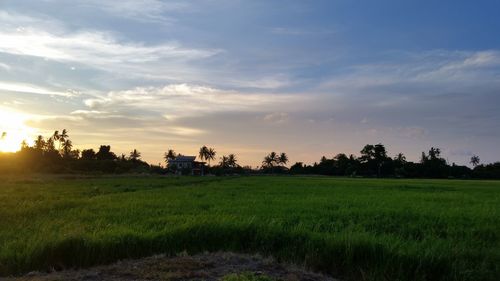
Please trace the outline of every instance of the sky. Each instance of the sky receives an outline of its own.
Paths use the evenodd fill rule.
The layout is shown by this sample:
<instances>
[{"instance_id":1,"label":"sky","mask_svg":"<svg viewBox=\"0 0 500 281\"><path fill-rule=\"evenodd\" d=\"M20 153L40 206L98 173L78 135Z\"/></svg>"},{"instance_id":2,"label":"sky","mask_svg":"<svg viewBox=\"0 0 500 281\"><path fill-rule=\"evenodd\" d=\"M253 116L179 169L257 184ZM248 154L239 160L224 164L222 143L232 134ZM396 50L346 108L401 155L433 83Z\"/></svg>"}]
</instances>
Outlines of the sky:
<instances>
[{"instance_id":1,"label":"sky","mask_svg":"<svg viewBox=\"0 0 500 281\"><path fill-rule=\"evenodd\" d=\"M332 157L340 152L357 155L365 144L385 143L391 157L402 151L409 160L418 161L421 152L438 146L449 163L467 164L473 154L478 154L484 164L500 160L500 30L500 1L421 0L417 1L387 0L374 1L346 0L310 1L288 0L201 0L195 1L125 0L119 1L97 0L1 0L0 5L0 131L8 132L3 142L13 144L40 134L48 136L55 130L67 129L76 148L97 148L102 144L109 144L118 155L138 148L145 161L155 164L163 161L162 154L170 148L185 155L196 155L202 144L215 148L219 155L236 153L240 164L258 166L269 151L286 152L292 162L314 163L323 156Z\"/></svg>"}]
</instances>

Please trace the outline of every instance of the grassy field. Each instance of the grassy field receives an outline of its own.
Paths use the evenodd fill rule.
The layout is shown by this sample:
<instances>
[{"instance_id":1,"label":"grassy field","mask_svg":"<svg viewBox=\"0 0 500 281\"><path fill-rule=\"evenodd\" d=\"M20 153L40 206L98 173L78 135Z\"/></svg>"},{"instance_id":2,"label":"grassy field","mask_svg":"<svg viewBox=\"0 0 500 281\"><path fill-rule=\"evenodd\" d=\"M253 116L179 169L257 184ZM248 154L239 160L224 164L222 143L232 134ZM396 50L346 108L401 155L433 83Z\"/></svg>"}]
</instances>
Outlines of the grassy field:
<instances>
[{"instance_id":1,"label":"grassy field","mask_svg":"<svg viewBox=\"0 0 500 281\"><path fill-rule=\"evenodd\" d=\"M500 280L500 182L488 181L352 179L319 177L242 177L238 178L150 177L55 178L48 177L26 178L0 177L0 275L18 274L36 269L61 268L105 263L124 258L147 256L156 253L169 253L226 250L271 255L277 259L302 265L346 279L381 280Z\"/></svg>"}]
</instances>

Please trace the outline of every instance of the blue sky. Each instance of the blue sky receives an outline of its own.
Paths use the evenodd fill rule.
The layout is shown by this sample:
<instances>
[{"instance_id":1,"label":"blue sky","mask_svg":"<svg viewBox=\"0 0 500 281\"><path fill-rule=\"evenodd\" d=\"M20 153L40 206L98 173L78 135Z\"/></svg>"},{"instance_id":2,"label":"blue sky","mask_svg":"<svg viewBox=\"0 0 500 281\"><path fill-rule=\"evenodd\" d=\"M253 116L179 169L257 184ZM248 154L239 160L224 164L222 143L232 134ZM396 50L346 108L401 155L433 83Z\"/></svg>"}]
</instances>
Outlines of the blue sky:
<instances>
[{"instance_id":1,"label":"blue sky","mask_svg":"<svg viewBox=\"0 0 500 281\"><path fill-rule=\"evenodd\" d=\"M19 139L67 128L77 147L97 147L101 144L111 144L116 152L126 152L137 148L149 162L159 162L163 152L170 148L185 154L195 154L201 145L214 146L220 153L236 153L244 164L258 165L265 154L271 150L288 152L292 161L316 162L323 154L330 157L340 152L357 154L365 143L385 143L391 154L405 152L409 159L417 160L421 152L433 146L441 147L449 162L466 163L472 154L478 154L485 163L500 160L497 144L500 140L500 36L499 1L252 1L222 0L178 1L119 1L21 1L0 2L0 110L23 121L23 128L3 118L0 129Z\"/></svg>"}]
</instances>

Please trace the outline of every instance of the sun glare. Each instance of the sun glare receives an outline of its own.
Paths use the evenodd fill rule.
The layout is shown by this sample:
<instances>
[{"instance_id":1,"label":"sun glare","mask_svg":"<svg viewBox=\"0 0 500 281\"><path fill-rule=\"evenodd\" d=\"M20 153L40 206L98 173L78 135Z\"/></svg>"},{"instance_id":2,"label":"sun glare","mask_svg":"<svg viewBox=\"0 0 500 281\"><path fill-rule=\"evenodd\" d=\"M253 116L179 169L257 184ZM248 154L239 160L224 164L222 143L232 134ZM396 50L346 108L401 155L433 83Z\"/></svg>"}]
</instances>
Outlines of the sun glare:
<instances>
[{"instance_id":1,"label":"sun glare","mask_svg":"<svg viewBox=\"0 0 500 281\"><path fill-rule=\"evenodd\" d=\"M20 150L22 141L25 140L29 141L32 137L33 129L25 125L25 123L27 116L21 113L0 107L0 152L15 152Z\"/></svg>"}]
</instances>

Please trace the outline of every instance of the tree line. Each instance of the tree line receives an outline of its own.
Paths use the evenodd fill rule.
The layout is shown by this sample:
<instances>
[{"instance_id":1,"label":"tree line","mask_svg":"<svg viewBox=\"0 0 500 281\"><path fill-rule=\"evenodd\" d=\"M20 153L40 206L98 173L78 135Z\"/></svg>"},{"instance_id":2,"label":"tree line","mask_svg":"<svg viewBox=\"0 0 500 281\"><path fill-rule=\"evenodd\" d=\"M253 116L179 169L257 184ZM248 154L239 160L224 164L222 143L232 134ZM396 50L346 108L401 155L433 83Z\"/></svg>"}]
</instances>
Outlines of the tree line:
<instances>
[{"instance_id":1,"label":"tree line","mask_svg":"<svg viewBox=\"0 0 500 281\"><path fill-rule=\"evenodd\" d=\"M358 177L394 177L417 178L477 178L500 179L500 162L489 164L480 164L480 158L475 155L471 157L470 162L474 168L448 163L441 155L441 149L432 147L426 152L422 152L421 158L419 162L408 161L402 152L390 158L384 144L368 144L361 149L359 156L340 153L331 158L323 156L320 161L310 165L298 162L288 167L289 159L285 152L278 153L273 151L264 156L260 167L254 168L240 165L237 156L233 153L219 156L214 148L203 146L198 150L198 159L207 163L206 173L218 175L235 174L292 174L341 176ZM169 167L168 162L182 155L169 148L164 154L165 164L151 165L141 159L141 154L137 149L133 149L130 153L118 155L111 151L111 145L101 145L97 151L93 149L75 150L67 129L55 132L48 137L38 136L31 147L26 141L22 141L20 151L13 153L0 153L0 173L19 172L64 173L148 173L169 174L178 173L175 167ZM2 133L0 141L6 137L6 133Z\"/></svg>"},{"instance_id":2,"label":"tree line","mask_svg":"<svg viewBox=\"0 0 500 281\"><path fill-rule=\"evenodd\" d=\"M428 152L422 152L421 157L419 162L407 161L406 157L403 153L399 153L392 158L388 156L388 152L383 144L367 144L360 152L360 156L348 155L341 153L331 158L323 156L320 161L310 165L306 165L302 162L298 162L291 166L288 172L291 174L311 174L339 176L384 177L425 178L479 178L500 179L500 162L485 165L480 163L480 159L477 155L473 155L470 160L473 169L466 166L449 163L442 157L440 148L431 147Z\"/></svg>"}]
</instances>

